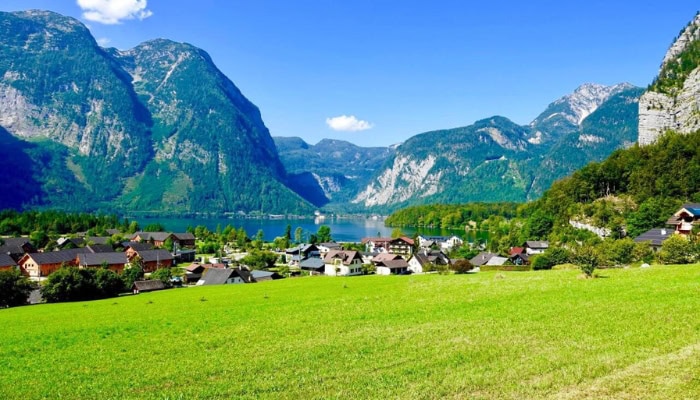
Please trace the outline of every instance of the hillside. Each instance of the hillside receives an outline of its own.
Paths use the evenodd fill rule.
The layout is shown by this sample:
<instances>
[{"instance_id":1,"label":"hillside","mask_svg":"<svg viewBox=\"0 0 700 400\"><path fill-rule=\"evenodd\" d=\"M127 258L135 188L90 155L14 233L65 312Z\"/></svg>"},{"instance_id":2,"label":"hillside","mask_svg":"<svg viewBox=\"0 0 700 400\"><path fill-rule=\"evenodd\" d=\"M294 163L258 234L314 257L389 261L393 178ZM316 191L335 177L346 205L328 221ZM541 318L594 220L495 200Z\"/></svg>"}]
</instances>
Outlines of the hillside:
<instances>
[{"instance_id":1,"label":"hillside","mask_svg":"<svg viewBox=\"0 0 700 400\"><path fill-rule=\"evenodd\" d=\"M700 334L697 324L699 266L693 266L620 269L601 272L607 279L580 280L577 271L549 271L518 273L483 272L475 275L430 275L403 277L304 278L255 284L186 288L84 303L65 303L0 310L0 322L4 327L0 357L4 366L0 397L10 399L68 398L75 399L114 398L134 399L177 398L433 398L534 399L557 398L693 398L700 395L700 383L691 372L700 368Z\"/></svg>"},{"instance_id":2,"label":"hillside","mask_svg":"<svg viewBox=\"0 0 700 400\"><path fill-rule=\"evenodd\" d=\"M0 13L0 33L4 39L0 44L0 127L16 139L7 138L6 143L16 145L11 152L22 153L11 160L29 162L7 166L12 170L26 170L23 177L8 176L10 186L31 186L29 193L19 200L4 192L0 198L0 208L47 206L72 210L112 209L180 213L205 212L309 212L313 208L285 185L287 177L271 137L257 109L215 65L207 53L191 45L164 40L149 41L127 51L100 48L86 27L77 20L46 11L27 11L14 13Z\"/></svg>"}]
</instances>

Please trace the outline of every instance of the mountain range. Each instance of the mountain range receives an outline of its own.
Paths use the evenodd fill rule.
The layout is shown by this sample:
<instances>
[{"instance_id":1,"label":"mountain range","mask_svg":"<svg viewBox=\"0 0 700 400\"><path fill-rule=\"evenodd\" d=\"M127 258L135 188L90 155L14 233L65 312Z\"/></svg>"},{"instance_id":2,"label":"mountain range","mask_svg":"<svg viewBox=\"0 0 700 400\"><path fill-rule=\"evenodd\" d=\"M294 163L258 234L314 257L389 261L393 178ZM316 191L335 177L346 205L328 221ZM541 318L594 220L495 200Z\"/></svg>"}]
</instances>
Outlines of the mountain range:
<instances>
[{"instance_id":1,"label":"mountain range","mask_svg":"<svg viewBox=\"0 0 700 400\"><path fill-rule=\"evenodd\" d=\"M464 127L421 133L394 147L363 148L344 141L326 139L312 146L299 138L271 137L259 111L217 67L206 52L191 45L162 39L152 40L125 51L100 47L81 22L52 12L35 10L0 14L0 156L7 164L6 177L0 185L0 208L50 207L76 211L140 211L150 213L308 213L317 208L340 212L387 212L406 205L434 202L521 201L537 198L554 182L590 162L602 160L616 149L633 145L641 128L638 102L645 90L626 84L611 85L586 84L552 103L528 125L518 125L502 115L486 118ZM697 19L687 27L683 46L674 45L681 58L697 41ZM661 74L674 73L673 61L665 62ZM669 92L664 86L656 92Z\"/></svg>"}]
</instances>

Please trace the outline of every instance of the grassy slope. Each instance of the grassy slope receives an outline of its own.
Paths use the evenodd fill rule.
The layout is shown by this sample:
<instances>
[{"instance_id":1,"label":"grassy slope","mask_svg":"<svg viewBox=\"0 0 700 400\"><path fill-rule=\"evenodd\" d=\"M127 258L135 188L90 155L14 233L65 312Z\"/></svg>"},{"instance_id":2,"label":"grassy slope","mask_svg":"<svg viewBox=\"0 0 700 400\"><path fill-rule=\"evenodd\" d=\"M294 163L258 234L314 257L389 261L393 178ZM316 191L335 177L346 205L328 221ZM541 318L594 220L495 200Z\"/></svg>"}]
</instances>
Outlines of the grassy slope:
<instances>
[{"instance_id":1,"label":"grassy slope","mask_svg":"<svg viewBox=\"0 0 700 400\"><path fill-rule=\"evenodd\" d=\"M431 276L334 278L305 278L257 284L191 288L85 303L34 306L0 311L0 372L0 398L379 398L689 398L700 396L700 381L694 372L700 368L700 265L603 271L604 279L580 280L576 271L553 271L518 273L483 273L465 276Z\"/></svg>"}]
</instances>

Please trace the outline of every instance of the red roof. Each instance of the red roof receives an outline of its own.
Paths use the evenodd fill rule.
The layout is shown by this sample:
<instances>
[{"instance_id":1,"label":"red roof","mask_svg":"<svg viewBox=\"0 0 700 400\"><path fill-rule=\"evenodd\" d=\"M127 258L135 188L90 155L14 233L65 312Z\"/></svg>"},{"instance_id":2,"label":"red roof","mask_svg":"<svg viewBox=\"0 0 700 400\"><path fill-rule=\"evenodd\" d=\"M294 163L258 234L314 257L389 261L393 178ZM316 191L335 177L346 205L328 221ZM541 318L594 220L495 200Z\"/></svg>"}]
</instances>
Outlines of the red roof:
<instances>
[{"instance_id":1,"label":"red roof","mask_svg":"<svg viewBox=\"0 0 700 400\"><path fill-rule=\"evenodd\" d=\"M512 256L524 253L524 248L522 247L514 247L512 248L511 249L509 255Z\"/></svg>"}]
</instances>

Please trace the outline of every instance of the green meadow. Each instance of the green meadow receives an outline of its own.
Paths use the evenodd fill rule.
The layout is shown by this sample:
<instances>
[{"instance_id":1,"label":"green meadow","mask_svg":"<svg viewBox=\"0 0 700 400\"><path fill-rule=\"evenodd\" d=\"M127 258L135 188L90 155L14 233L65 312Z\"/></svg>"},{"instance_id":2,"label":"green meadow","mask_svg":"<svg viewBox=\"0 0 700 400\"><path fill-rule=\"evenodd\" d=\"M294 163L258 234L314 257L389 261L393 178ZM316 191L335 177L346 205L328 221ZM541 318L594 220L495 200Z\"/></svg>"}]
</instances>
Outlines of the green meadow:
<instances>
[{"instance_id":1,"label":"green meadow","mask_svg":"<svg viewBox=\"0 0 700 400\"><path fill-rule=\"evenodd\" d=\"M700 398L700 274L700 265L600 270L598 279L580 279L578 271L486 272L471 275L373 276L349 278L308 277L247 285L185 288L91 302L44 305L0 310L0 399L99 399L284 398L295 399L332 398L376 398L577 399Z\"/></svg>"}]
</instances>

